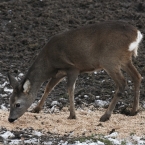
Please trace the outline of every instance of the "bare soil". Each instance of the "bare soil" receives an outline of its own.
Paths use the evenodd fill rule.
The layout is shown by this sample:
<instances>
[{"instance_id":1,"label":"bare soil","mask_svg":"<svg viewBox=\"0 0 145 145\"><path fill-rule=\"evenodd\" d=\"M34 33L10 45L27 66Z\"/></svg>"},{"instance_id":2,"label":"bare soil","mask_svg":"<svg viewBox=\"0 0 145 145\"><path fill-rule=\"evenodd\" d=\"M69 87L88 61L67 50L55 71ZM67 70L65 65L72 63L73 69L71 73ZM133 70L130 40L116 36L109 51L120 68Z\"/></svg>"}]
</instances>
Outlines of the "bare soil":
<instances>
[{"instance_id":1,"label":"bare soil","mask_svg":"<svg viewBox=\"0 0 145 145\"><path fill-rule=\"evenodd\" d=\"M85 25L92 24L99 21L114 20L123 20L137 27L145 35L145 4L144 0L130 0L126 1L122 0L117 1L115 0L77 0L79 1L71 0L9 0L6 1L2 0L0 3L0 74L0 85L7 81L7 73L9 72L15 76L17 76L21 73L27 74L26 73L29 67L34 60L36 55L40 52L41 49L53 35ZM99 120L100 116L104 113L105 109L98 110L98 106L93 105L98 95L100 100L106 100L110 101L113 95L112 91L114 91L114 84L111 78L104 72L100 72L96 74L88 75L89 74L80 75L77 81L75 93L75 98L76 108L81 108L83 111L77 110L77 120L70 120L66 119L69 112L66 108L69 104L66 92L66 81L61 82L49 96L45 104L44 109L52 107L50 103L54 100L58 100L60 104L59 106L60 112L52 114L45 113L37 114L30 113L28 112L18 120L11 124L7 121L8 116L8 112L0 110L0 126L9 130L16 130L33 128L45 132L56 133L60 135L71 134L75 136L79 136L83 135L87 136L93 134L102 134L106 135L111 133L109 132L114 129L118 132L120 138L125 138L132 133L141 136L145 134L144 121L145 123L145 112L143 107L145 103L145 91L144 87L145 83L145 52L144 48L145 42L143 39L139 49L139 55L135 60L133 57L133 62L143 78L141 86L140 106L142 111L141 111L135 116L125 116L125 110L132 107L133 95L132 91L133 85L131 81L128 82L128 87L124 94L117 105L110 120L104 123L100 123ZM5 87L10 88L8 83L4 88L0 88L0 95L7 95L4 97L0 96L0 105L3 104L9 109L9 93L5 91ZM37 96L36 102L39 100L43 92L43 85ZM92 105L95 107L94 111L89 111L85 108ZM125 76L129 81L130 79L125 73ZM84 97L86 95L89 97Z\"/></svg>"},{"instance_id":2,"label":"bare soil","mask_svg":"<svg viewBox=\"0 0 145 145\"><path fill-rule=\"evenodd\" d=\"M8 123L7 120L8 112L0 110L0 119L1 117L0 123L2 126L9 130L14 130L12 131L19 130L30 128L32 128L35 130L41 130L41 132L45 134L45 133L50 132L53 134L57 134L60 136L68 135L71 137L87 136L91 136L93 134L101 134L106 135L110 134L112 130L116 132L119 134L117 138L124 139L128 137L132 134L134 134L138 136L143 136L145 132L145 127L144 129L145 121L145 113L144 111L139 113L135 116L127 116L119 114L113 114L110 120L102 123L99 122L99 119L104 112L104 108L100 111L96 110L97 111L81 110L77 110L77 119L75 119L71 120L66 118L69 116L69 112L67 108L64 108L60 113L54 114L50 114L42 113L38 114L30 113L28 112L19 119L13 123Z\"/></svg>"}]
</instances>

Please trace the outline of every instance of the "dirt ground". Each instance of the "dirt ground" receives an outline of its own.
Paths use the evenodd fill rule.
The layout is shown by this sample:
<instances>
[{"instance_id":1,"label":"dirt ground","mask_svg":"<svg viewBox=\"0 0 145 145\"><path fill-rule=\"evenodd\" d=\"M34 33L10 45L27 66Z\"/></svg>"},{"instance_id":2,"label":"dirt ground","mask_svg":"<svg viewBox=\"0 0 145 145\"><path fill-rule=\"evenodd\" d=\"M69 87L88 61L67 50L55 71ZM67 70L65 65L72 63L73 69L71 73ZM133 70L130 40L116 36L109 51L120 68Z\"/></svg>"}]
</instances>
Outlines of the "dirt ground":
<instances>
[{"instance_id":1,"label":"dirt ground","mask_svg":"<svg viewBox=\"0 0 145 145\"><path fill-rule=\"evenodd\" d=\"M89 136L97 134L109 135L112 131L114 132L118 132L118 134L117 138L121 139L125 139L133 134L140 136L140 137L144 135L145 131L144 124L145 126L145 112L140 112L138 115L134 116L127 116L119 114L113 114L110 120L102 123L99 122L99 119L103 113L104 109L101 111L99 111L77 110L77 119L75 120L70 120L66 118L69 116L68 108L64 108L60 113L54 114L49 114L43 113L39 114L29 113L29 112L24 114L20 119L13 123L6 123L8 112L0 110L0 123L6 129L15 131L16 130L23 130L28 128L32 128L35 130L41 130L42 133L47 134L45 133L50 132L53 134L58 134L58 136L62 136L66 135L70 137Z\"/></svg>"},{"instance_id":2,"label":"dirt ground","mask_svg":"<svg viewBox=\"0 0 145 145\"><path fill-rule=\"evenodd\" d=\"M96 22L110 20L123 20L137 27L141 31L144 36L145 32L145 2L142 0L130 0L126 1L122 0L118 1L114 0L81 0L77 1L71 0L37 0L33 1L29 0L8 0L0 2L0 74L0 84L3 84L6 80L7 73L9 72L15 76L21 73L27 74L26 73L30 65L34 60L35 56L39 53L41 49L47 42L50 38L56 34L88 24L93 24ZM129 136L131 133L135 133L140 136L145 134L144 124L145 120L145 112L141 110L138 115L134 116L126 116L121 114L122 112L120 105L122 103L118 103L114 112L110 120L104 123L99 123L99 117L104 113L97 110L87 114L87 110L77 111L78 120L67 120L68 112L61 110L59 114L45 114L47 113L37 114L27 113L11 125L7 120L8 116L8 112L0 110L0 126L11 130L19 130L19 128L27 128L32 127L35 129L56 133L63 135L73 132L76 136L84 134L87 136L94 133L97 134L101 133L107 135L113 128L118 132L120 138ZM111 100L112 96L112 92L114 89L114 84L110 77L104 72L90 75L80 75L77 81L75 94L76 108L81 107L84 101L89 107L95 100L95 96L99 96L103 100ZM140 46L138 54L139 55L135 60L133 57L133 62L143 78L140 93L141 93L140 102L141 109L144 110L143 106L145 103L145 91L144 87L145 83L145 65L145 52L144 47L145 41L143 40ZM44 107L45 108L50 107L50 103L54 100L59 100L60 96L66 97L66 84L65 81L58 85L54 91L50 95ZM126 108L131 107L131 103L133 99L132 86L132 82L128 84L130 90L126 91L124 96L119 102L123 101ZM4 103L9 109L9 93L7 96L0 99L0 105ZM41 88L38 94L37 102L44 90ZM5 94L4 88L0 88L0 94ZM68 105L68 99L62 106L61 108ZM90 98L83 98L86 93ZM6 87L10 88L9 83Z\"/></svg>"}]
</instances>

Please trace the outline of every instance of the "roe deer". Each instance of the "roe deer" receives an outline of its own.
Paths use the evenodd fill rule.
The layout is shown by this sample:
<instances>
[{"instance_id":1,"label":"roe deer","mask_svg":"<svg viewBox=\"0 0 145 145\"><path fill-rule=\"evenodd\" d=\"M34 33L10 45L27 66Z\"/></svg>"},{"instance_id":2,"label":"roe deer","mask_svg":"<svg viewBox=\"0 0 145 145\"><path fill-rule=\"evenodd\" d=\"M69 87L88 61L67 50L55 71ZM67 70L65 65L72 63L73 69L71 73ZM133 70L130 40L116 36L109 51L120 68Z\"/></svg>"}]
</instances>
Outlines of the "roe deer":
<instances>
[{"instance_id":1,"label":"roe deer","mask_svg":"<svg viewBox=\"0 0 145 145\"><path fill-rule=\"evenodd\" d=\"M100 119L100 121L105 121L109 119L114 109L117 102L122 95L126 86L126 82L121 72L122 69L127 72L131 77L134 83L134 98L133 107L131 111L131 115L135 115L137 113L139 105L139 98L140 90L141 76L136 69L132 63L132 55L137 56L138 46L143 36L139 30L133 26L124 22L116 21L109 21L107 22L101 22L90 26L86 26L59 34L51 38L49 41L39 54L25 76L20 83L12 76L8 75L10 83L13 88L13 93L10 99L10 109L9 122L13 122L25 113L30 106L34 101L37 95L37 92L39 88L44 81L49 80L44 93L40 101L36 107L33 111L38 113L41 109L43 105L46 98L50 92L64 77L68 77L67 86L70 103L70 112L69 119L74 119L76 118L74 102L74 92L76 79L80 73L89 72L95 71L99 69L104 69L110 76L115 82L117 88L113 99L104 115Z\"/></svg>"}]
</instances>

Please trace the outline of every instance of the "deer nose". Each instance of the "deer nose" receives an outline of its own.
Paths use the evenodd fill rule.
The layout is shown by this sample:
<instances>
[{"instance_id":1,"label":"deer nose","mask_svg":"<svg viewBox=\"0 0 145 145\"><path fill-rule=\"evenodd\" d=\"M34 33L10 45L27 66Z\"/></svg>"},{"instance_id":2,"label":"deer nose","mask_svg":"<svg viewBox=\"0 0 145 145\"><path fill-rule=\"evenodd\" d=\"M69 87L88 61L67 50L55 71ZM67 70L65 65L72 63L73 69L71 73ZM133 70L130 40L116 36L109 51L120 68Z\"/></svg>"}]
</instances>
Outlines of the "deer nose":
<instances>
[{"instance_id":1,"label":"deer nose","mask_svg":"<svg viewBox=\"0 0 145 145\"><path fill-rule=\"evenodd\" d=\"M8 118L8 121L11 123L15 121L17 119Z\"/></svg>"}]
</instances>

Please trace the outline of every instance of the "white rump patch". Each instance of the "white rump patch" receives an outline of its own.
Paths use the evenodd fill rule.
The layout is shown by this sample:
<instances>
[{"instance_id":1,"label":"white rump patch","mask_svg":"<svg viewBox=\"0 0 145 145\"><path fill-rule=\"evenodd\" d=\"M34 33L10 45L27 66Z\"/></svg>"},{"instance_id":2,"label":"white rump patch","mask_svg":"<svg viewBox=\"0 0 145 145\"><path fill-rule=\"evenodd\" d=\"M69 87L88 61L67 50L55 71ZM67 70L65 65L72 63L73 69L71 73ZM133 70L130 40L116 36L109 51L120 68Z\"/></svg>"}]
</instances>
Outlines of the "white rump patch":
<instances>
[{"instance_id":1,"label":"white rump patch","mask_svg":"<svg viewBox=\"0 0 145 145\"><path fill-rule=\"evenodd\" d=\"M139 30L137 32L137 36L136 40L129 45L129 51L134 51L134 55L136 58L137 54L138 46L141 41L143 37L143 36Z\"/></svg>"}]
</instances>

